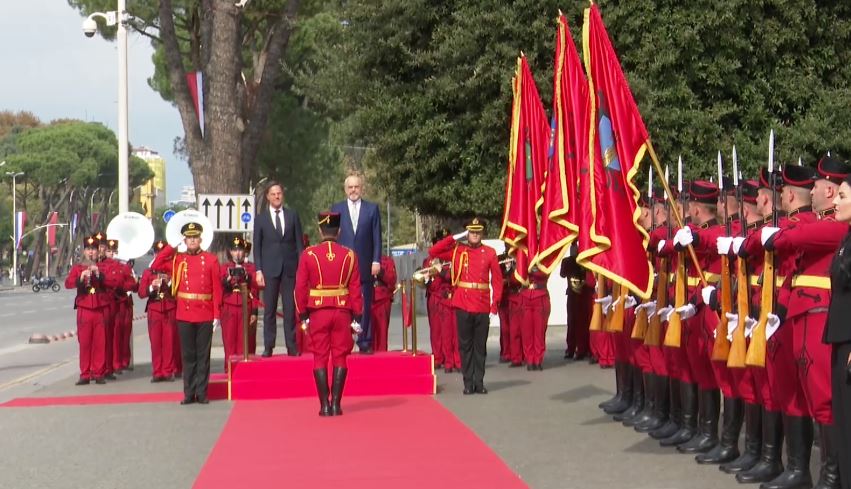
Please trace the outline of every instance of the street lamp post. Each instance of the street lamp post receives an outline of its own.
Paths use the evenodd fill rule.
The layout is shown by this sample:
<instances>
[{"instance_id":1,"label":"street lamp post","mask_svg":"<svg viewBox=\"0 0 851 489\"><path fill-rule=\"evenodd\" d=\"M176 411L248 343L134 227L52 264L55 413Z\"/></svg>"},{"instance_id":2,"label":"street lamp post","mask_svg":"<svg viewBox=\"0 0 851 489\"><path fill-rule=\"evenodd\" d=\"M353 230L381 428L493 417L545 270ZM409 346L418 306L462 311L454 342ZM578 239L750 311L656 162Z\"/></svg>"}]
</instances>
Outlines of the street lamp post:
<instances>
[{"instance_id":1,"label":"street lamp post","mask_svg":"<svg viewBox=\"0 0 851 489\"><path fill-rule=\"evenodd\" d=\"M119 214L129 211L129 153L128 106L127 51L127 21L129 17L126 11L126 0L117 0L117 11L103 13L99 12L92 13L88 18L83 21L83 30L87 37L92 37L98 28L94 18L103 18L108 26L117 25L118 63L118 155L119 165L118 170Z\"/></svg>"},{"instance_id":2,"label":"street lamp post","mask_svg":"<svg viewBox=\"0 0 851 489\"><path fill-rule=\"evenodd\" d=\"M13 208L12 217L12 223L13 235L12 239L13 243L12 258L12 271L13 285L17 285L18 272L17 269L17 254L18 242L16 202L16 177L24 175L24 172L6 172L6 175L12 177Z\"/></svg>"}]
</instances>

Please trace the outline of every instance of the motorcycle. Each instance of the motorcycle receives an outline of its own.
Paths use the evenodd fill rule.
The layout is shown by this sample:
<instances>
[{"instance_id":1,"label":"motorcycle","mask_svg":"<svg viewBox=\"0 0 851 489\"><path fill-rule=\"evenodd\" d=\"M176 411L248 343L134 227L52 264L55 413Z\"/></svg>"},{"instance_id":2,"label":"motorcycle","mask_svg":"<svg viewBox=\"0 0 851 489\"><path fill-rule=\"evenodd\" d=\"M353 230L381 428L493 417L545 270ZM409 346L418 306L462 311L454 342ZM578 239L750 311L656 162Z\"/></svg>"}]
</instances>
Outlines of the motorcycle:
<instances>
[{"instance_id":1,"label":"motorcycle","mask_svg":"<svg viewBox=\"0 0 851 489\"><path fill-rule=\"evenodd\" d=\"M54 277L48 277L44 278L41 278L34 281L32 287L33 292L37 293L42 290L46 290L50 289L54 292L59 292L61 289L61 287Z\"/></svg>"}]
</instances>

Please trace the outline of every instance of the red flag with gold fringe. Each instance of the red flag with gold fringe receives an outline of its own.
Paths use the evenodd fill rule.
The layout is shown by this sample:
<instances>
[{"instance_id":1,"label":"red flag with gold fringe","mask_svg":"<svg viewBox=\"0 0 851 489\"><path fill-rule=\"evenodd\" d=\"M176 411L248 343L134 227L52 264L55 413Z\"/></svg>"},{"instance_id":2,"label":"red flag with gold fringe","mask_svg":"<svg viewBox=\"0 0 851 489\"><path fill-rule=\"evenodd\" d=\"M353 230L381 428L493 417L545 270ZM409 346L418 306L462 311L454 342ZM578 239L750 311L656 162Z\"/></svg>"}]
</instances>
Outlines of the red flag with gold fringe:
<instances>
[{"instance_id":1,"label":"red flag with gold fringe","mask_svg":"<svg viewBox=\"0 0 851 489\"><path fill-rule=\"evenodd\" d=\"M533 77L525 56L521 55L518 59L513 85L513 105L505 204L504 214L500 237L507 245L509 254L516 258L515 278L522 283L526 283L531 262L538 252L538 225L537 208L542 205L542 189L549 142L550 126Z\"/></svg>"},{"instance_id":2,"label":"red flag with gold fringe","mask_svg":"<svg viewBox=\"0 0 851 489\"><path fill-rule=\"evenodd\" d=\"M620 284L642 298L649 297L653 280L652 269L646 255L646 247L649 240L648 232L638 224L640 192L634 182L647 149L649 137L596 5L592 4L585 12L583 31L584 57L591 103L589 130L589 144L588 173L581 176L588 179L581 187L589 193L583 193L584 216L589 222L587 239L581 240L578 261L584 266Z\"/></svg>"},{"instance_id":3,"label":"red flag with gold fringe","mask_svg":"<svg viewBox=\"0 0 851 489\"><path fill-rule=\"evenodd\" d=\"M587 83L576 47L570 34L565 16L559 13L554 74L553 119L551 147L546 175L541 220L538 254L534 261L544 271L549 274L559 265L565 253L578 234L577 209L578 159L587 158L587 131L589 108Z\"/></svg>"}]
</instances>

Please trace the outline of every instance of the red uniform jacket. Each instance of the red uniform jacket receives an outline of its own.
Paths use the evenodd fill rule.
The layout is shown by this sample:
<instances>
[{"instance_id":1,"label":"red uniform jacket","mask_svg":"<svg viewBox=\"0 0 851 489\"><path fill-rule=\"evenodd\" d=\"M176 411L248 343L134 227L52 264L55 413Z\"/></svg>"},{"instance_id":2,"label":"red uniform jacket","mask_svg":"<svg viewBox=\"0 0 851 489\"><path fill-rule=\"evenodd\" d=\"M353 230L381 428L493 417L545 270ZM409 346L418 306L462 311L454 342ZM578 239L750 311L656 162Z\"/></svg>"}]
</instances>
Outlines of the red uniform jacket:
<instances>
[{"instance_id":1,"label":"red uniform jacket","mask_svg":"<svg viewBox=\"0 0 851 489\"><path fill-rule=\"evenodd\" d=\"M136 292L138 289L138 283L133 275L133 271L127 263L112 259L113 266L110 269L110 273L114 275L113 283L116 284L114 289L116 300L122 303L128 303L132 304L132 296L126 292Z\"/></svg>"},{"instance_id":2,"label":"red uniform jacket","mask_svg":"<svg viewBox=\"0 0 851 489\"><path fill-rule=\"evenodd\" d=\"M392 258L387 256L381 256L380 263L381 268L379 273L373 282L374 286L373 305L381 304L392 301L393 297L393 293L396 285L397 275L395 264Z\"/></svg>"},{"instance_id":3,"label":"red uniform jacket","mask_svg":"<svg viewBox=\"0 0 851 489\"><path fill-rule=\"evenodd\" d=\"M151 269L167 270L172 278L172 292L175 296L177 301L176 319L181 322L200 323L210 322L221 317L220 310L223 296L218 259L214 254L200 250L197 254L179 253L168 244L157 255L151 265Z\"/></svg>"},{"instance_id":4,"label":"red uniform jacket","mask_svg":"<svg viewBox=\"0 0 851 489\"><path fill-rule=\"evenodd\" d=\"M493 248L482 244L474 247L461 243L457 243L452 236L448 236L437 243L429 249L429 255L446 260L450 260L450 269L453 287L452 306L471 313L497 313L499 303L502 297L503 285L502 272L498 263L496 252ZM490 293L493 288L493 301Z\"/></svg>"},{"instance_id":5,"label":"red uniform jacket","mask_svg":"<svg viewBox=\"0 0 851 489\"><path fill-rule=\"evenodd\" d=\"M96 275L92 275L90 279L85 281L81 279L81 275L84 270L88 269L89 265L79 263L72 266L65 281L65 288L70 289L77 289L77 293L74 304L75 309L79 308L96 310L108 306L108 292L104 283L104 274L100 273Z\"/></svg>"},{"instance_id":6,"label":"red uniform jacket","mask_svg":"<svg viewBox=\"0 0 851 489\"><path fill-rule=\"evenodd\" d=\"M835 253L849 229L848 224L838 222L831 217L808 223L796 223L785 228L774 236L773 244L776 253L783 256L796 255L795 266L791 283L791 295L787 308L787 318L791 318L817 308L828 308L830 301L830 267Z\"/></svg>"},{"instance_id":7,"label":"red uniform jacket","mask_svg":"<svg viewBox=\"0 0 851 489\"><path fill-rule=\"evenodd\" d=\"M232 306L242 306L242 297L240 293L240 281L237 277L231 276L230 270L236 268L236 263L232 261L228 261L225 265L221 267L221 278L223 289L223 303ZM244 280L248 283L249 301L249 307L255 315L260 303L259 296L260 298L259 289L255 278L256 270L256 264L249 262L243 262L242 266L245 270Z\"/></svg>"},{"instance_id":8,"label":"red uniform jacket","mask_svg":"<svg viewBox=\"0 0 851 489\"><path fill-rule=\"evenodd\" d=\"M149 268L144 271L139 283L138 293L141 298L148 298L145 311L155 311L163 313L176 309L176 302L171 293L170 273L163 273L168 277L161 287L152 287L152 283L157 277L159 272Z\"/></svg>"},{"instance_id":9,"label":"red uniform jacket","mask_svg":"<svg viewBox=\"0 0 851 489\"><path fill-rule=\"evenodd\" d=\"M363 314L363 306L360 277L357 257L351 249L329 240L307 248L302 253L296 275L295 293L296 311L301 321L308 319L310 310L334 308L351 310L355 320L360 321Z\"/></svg>"}]
</instances>

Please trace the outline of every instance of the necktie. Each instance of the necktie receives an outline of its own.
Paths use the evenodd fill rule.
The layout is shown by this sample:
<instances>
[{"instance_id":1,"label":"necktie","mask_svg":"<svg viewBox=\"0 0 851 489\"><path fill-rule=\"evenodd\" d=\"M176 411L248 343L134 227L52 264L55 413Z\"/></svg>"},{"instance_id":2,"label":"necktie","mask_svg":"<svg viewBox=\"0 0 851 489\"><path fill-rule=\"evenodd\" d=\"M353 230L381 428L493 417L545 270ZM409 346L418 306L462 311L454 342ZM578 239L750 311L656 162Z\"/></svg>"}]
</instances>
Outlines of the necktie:
<instances>
[{"instance_id":1,"label":"necktie","mask_svg":"<svg viewBox=\"0 0 851 489\"><path fill-rule=\"evenodd\" d=\"M353 203L351 207L352 211L351 212L351 218L353 227L353 231L355 231L356 233L358 221L358 205L357 203Z\"/></svg>"},{"instance_id":2,"label":"necktie","mask_svg":"<svg viewBox=\"0 0 851 489\"><path fill-rule=\"evenodd\" d=\"M280 214L280 209L276 210L275 211L275 225L276 229L280 235L283 235L283 231L281 219Z\"/></svg>"}]
</instances>

